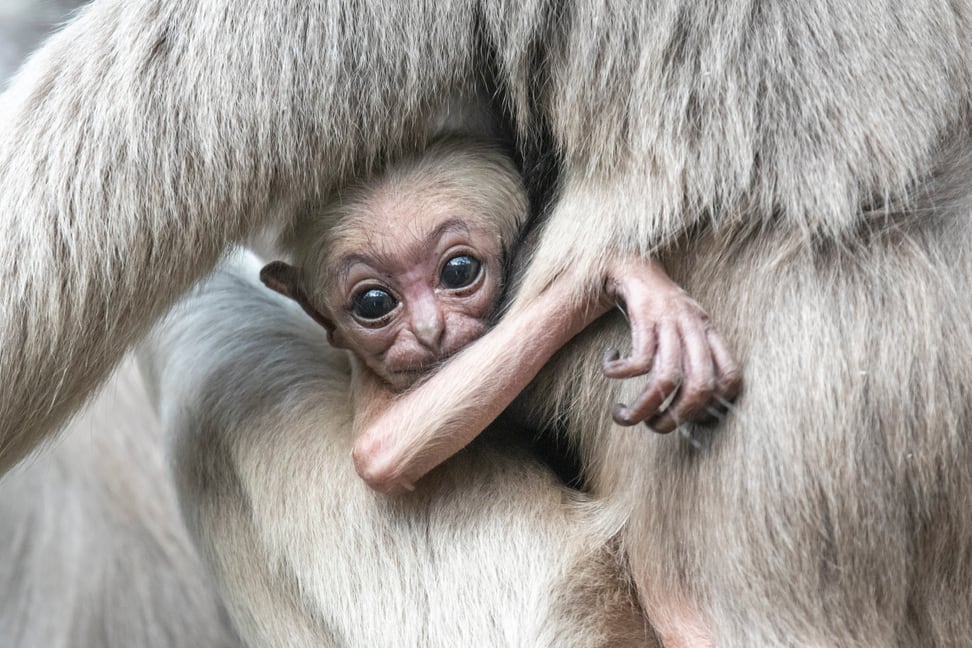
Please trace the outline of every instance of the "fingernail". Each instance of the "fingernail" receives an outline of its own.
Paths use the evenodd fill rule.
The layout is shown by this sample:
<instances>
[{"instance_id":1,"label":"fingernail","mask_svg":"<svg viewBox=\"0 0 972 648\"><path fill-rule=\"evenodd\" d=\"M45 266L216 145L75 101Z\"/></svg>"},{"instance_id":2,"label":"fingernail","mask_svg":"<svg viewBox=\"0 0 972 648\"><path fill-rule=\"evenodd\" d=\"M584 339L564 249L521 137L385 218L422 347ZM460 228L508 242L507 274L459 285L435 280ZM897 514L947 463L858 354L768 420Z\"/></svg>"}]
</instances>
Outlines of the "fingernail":
<instances>
[{"instance_id":1,"label":"fingernail","mask_svg":"<svg viewBox=\"0 0 972 648\"><path fill-rule=\"evenodd\" d=\"M646 421L645 424L648 429L657 434L662 435L666 435L671 433L675 428L669 429L661 429L654 427Z\"/></svg>"},{"instance_id":2,"label":"fingernail","mask_svg":"<svg viewBox=\"0 0 972 648\"><path fill-rule=\"evenodd\" d=\"M630 426L636 423L631 417L631 413L628 407L621 403L617 403L613 408L612 417L617 424L624 426Z\"/></svg>"}]
</instances>

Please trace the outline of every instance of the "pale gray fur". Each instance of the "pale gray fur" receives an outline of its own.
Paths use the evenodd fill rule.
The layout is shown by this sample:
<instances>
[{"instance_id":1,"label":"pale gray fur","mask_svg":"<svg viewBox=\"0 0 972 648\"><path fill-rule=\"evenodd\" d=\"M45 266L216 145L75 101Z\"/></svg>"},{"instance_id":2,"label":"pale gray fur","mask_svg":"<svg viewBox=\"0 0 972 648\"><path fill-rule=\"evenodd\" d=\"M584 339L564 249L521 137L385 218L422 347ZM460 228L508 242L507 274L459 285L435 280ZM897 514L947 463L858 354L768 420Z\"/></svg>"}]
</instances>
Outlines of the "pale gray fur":
<instances>
[{"instance_id":1,"label":"pale gray fur","mask_svg":"<svg viewBox=\"0 0 972 648\"><path fill-rule=\"evenodd\" d=\"M18 466L0 478L0 643L6 648L166 648L227 647L239 645L211 581L183 524L160 426L133 361L125 362L97 398L69 425L62 438L51 450Z\"/></svg>"},{"instance_id":2,"label":"pale gray fur","mask_svg":"<svg viewBox=\"0 0 972 648\"><path fill-rule=\"evenodd\" d=\"M181 518L172 477L164 456L161 429L133 361L127 361L116 371L97 397L71 422L56 445L0 477L0 644L7 648L183 648L235 646L240 644ZM62 1L8 0L0 3L0 78L6 81L29 47L79 2Z\"/></svg>"},{"instance_id":3,"label":"pale gray fur","mask_svg":"<svg viewBox=\"0 0 972 648\"><path fill-rule=\"evenodd\" d=\"M19 66L29 51L36 47L38 42L49 33L58 22L64 20L67 13L82 4L81 0L3 0L0 4L0 83L0 87L5 87L7 79Z\"/></svg>"},{"instance_id":4,"label":"pale gray fur","mask_svg":"<svg viewBox=\"0 0 972 648\"><path fill-rule=\"evenodd\" d=\"M631 505L626 543L633 572L649 600L659 592L681 592L701 605L722 645L957 646L972 643L972 492L969 402L972 397L972 297L972 153L964 136L942 154L941 167L921 188L884 211L862 213L859 234L841 242L824 239L811 242L788 232L710 232L681 241L662 257L673 278L703 304L736 353L745 360L746 392L720 429L682 428L683 442L659 443L638 430L610 429L585 437L584 451L596 494ZM633 399L637 384L612 388L596 369L609 328L624 329L609 321L594 328L550 365L533 392L553 396L549 409L533 413L539 420L565 414L593 432L593 422L607 420L613 401ZM570 372L576 382L565 385L559 377Z\"/></svg>"},{"instance_id":5,"label":"pale gray fur","mask_svg":"<svg viewBox=\"0 0 972 648\"><path fill-rule=\"evenodd\" d=\"M328 347L323 331L293 303L262 287L257 278L261 265L252 254L234 258L174 309L144 346L143 360L159 396L162 420L174 444L179 488L188 521L204 553L210 558L232 616L251 646L524 646L645 646L647 626L623 570L623 560L611 542L610 513L576 492L564 488L551 473L516 450L497 451L489 441L476 444L427 479L413 498L388 498L370 491L356 476L349 458L351 447L350 369L345 353Z\"/></svg>"},{"instance_id":6,"label":"pale gray fur","mask_svg":"<svg viewBox=\"0 0 972 648\"><path fill-rule=\"evenodd\" d=\"M643 597L694 603L724 645L964 645L972 643L972 507L968 377L972 375L968 131L972 5L968 0L790 2L769 0L627 3L472 0L353 9L338 2L97 0L33 59L0 101L0 237L8 264L1 278L0 435L4 466L10 466L65 420L130 345L179 294L212 266L223 248L271 219L267 207L319 197L386 150L421 142L437 103L480 79L481 44L495 48L496 79L526 143L547 125L564 160L560 195L549 216L518 300L528 300L559 271L575 272L582 290L603 257L616 247L660 253L725 333L743 366L748 388L727 423L712 433L689 429L694 444L608 426L612 388L596 374L601 347L625 338L617 318L584 336L555 363L539 396L555 395L546 412L566 412L596 494L631 510L625 541ZM620 395L630 397L640 381L628 381Z\"/></svg>"}]
</instances>

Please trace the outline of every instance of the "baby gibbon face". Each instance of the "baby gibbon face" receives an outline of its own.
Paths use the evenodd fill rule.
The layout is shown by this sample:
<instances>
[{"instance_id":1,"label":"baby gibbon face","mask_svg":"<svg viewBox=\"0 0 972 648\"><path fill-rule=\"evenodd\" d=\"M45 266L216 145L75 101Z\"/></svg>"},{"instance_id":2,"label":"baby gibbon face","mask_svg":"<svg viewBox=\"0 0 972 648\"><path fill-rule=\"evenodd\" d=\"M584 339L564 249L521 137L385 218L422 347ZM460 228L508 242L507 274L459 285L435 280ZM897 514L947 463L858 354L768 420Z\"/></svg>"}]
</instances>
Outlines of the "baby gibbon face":
<instances>
[{"instance_id":1,"label":"baby gibbon face","mask_svg":"<svg viewBox=\"0 0 972 648\"><path fill-rule=\"evenodd\" d=\"M260 274L266 285L292 298L327 329L331 344L352 352L395 391L405 390L437 364L481 336L497 303L502 284L502 240L497 228L457 197L418 200L415 193L407 199L375 200L344 222L338 235L331 241L318 275L309 268L297 269L279 261L267 265Z\"/></svg>"},{"instance_id":2,"label":"baby gibbon face","mask_svg":"<svg viewBox=\"0 0 972 648\"><path fill-rule=\"evenodd\" d=\"M396 224L361 233L365 244L354 249L342 244L331 257L334 261L329 303L334 329L332 343L355 353L367 366L397 391L407 388L439 362L449 357L483 334L489 317L496 305L501 283L501 244L498 236L476 225L477 220L465 218L454 209L427 209L406 214L400 213L384 222Z\"/></svg>"}]
</instances>

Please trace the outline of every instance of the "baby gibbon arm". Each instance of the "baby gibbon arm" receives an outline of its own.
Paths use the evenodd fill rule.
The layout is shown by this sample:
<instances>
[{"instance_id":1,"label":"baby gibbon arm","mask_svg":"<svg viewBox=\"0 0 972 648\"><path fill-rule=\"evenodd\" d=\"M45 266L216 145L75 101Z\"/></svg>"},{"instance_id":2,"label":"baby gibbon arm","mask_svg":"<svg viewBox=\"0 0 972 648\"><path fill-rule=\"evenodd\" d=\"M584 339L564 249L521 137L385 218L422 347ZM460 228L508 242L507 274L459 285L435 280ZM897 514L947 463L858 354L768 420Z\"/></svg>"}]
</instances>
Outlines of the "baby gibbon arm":
<instances>
[{"instance_id":1,"label":"baby gibbon arm","mask_svg":"<svg viewBox=\"0 0 972 648\"><path fill-rule=\"evenodd\" d=\"M659 263L627 260L610 265L602 294L587 304L572 303L567 279L558 279L537 299L500 321L491 331L458 354L424 383L394 401L361 430L352 455L359 474L374 489L391 494L413 489L415 481L470 442L501 413L565 343L618 302L630 309L634 356L620 360L615 352L608 352L604 365L605 374L614 378L626 378L650 372L651 377L641 397L630 406L617 405L613 418L621 425L631 425L644 420L659 432L669 432L682 422L705 417L714 406L734 399L741 386L741 373L723 341L712 328L702 309L671 281ZM674 392L680 389L684 392L674 405L664 408Z\"/></svg>"}]
</instances>

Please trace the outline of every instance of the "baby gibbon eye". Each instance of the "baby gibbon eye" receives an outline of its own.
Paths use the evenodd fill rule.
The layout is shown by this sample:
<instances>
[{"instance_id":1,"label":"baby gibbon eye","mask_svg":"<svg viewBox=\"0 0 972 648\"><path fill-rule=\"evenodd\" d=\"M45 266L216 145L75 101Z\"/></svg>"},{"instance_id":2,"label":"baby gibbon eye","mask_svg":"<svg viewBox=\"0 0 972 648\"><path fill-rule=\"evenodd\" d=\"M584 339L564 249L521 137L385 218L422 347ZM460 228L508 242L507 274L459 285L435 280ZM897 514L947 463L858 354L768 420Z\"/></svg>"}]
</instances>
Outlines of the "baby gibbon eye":
<instances>
[{"instance_id":1,"label":"baby gibbon eye","mask_svg":"<svg viewBox=\"0 0 972 648\"><path fill-rule=\"evenodd\" d=\"M386 290L379 288L371 288L359 292L353 299L351 307L352 313L357 317L363 320L378 320L392 312L398 304L397 299Z\"/></svg>"},{"instance_id":2,"label":"baby gibbon eye","mask_svg":"<svg viewBox=\"0 0 972 648\"><path fill-rule=\"evenodd\" d=\"M449 289L456 289L468 286L474 282L478 277L481 271L481 265L479 261L473 257L468 255L459 255L447 261L443 267L440 276L441 285Z\"/></svg>"}]
</instances>

